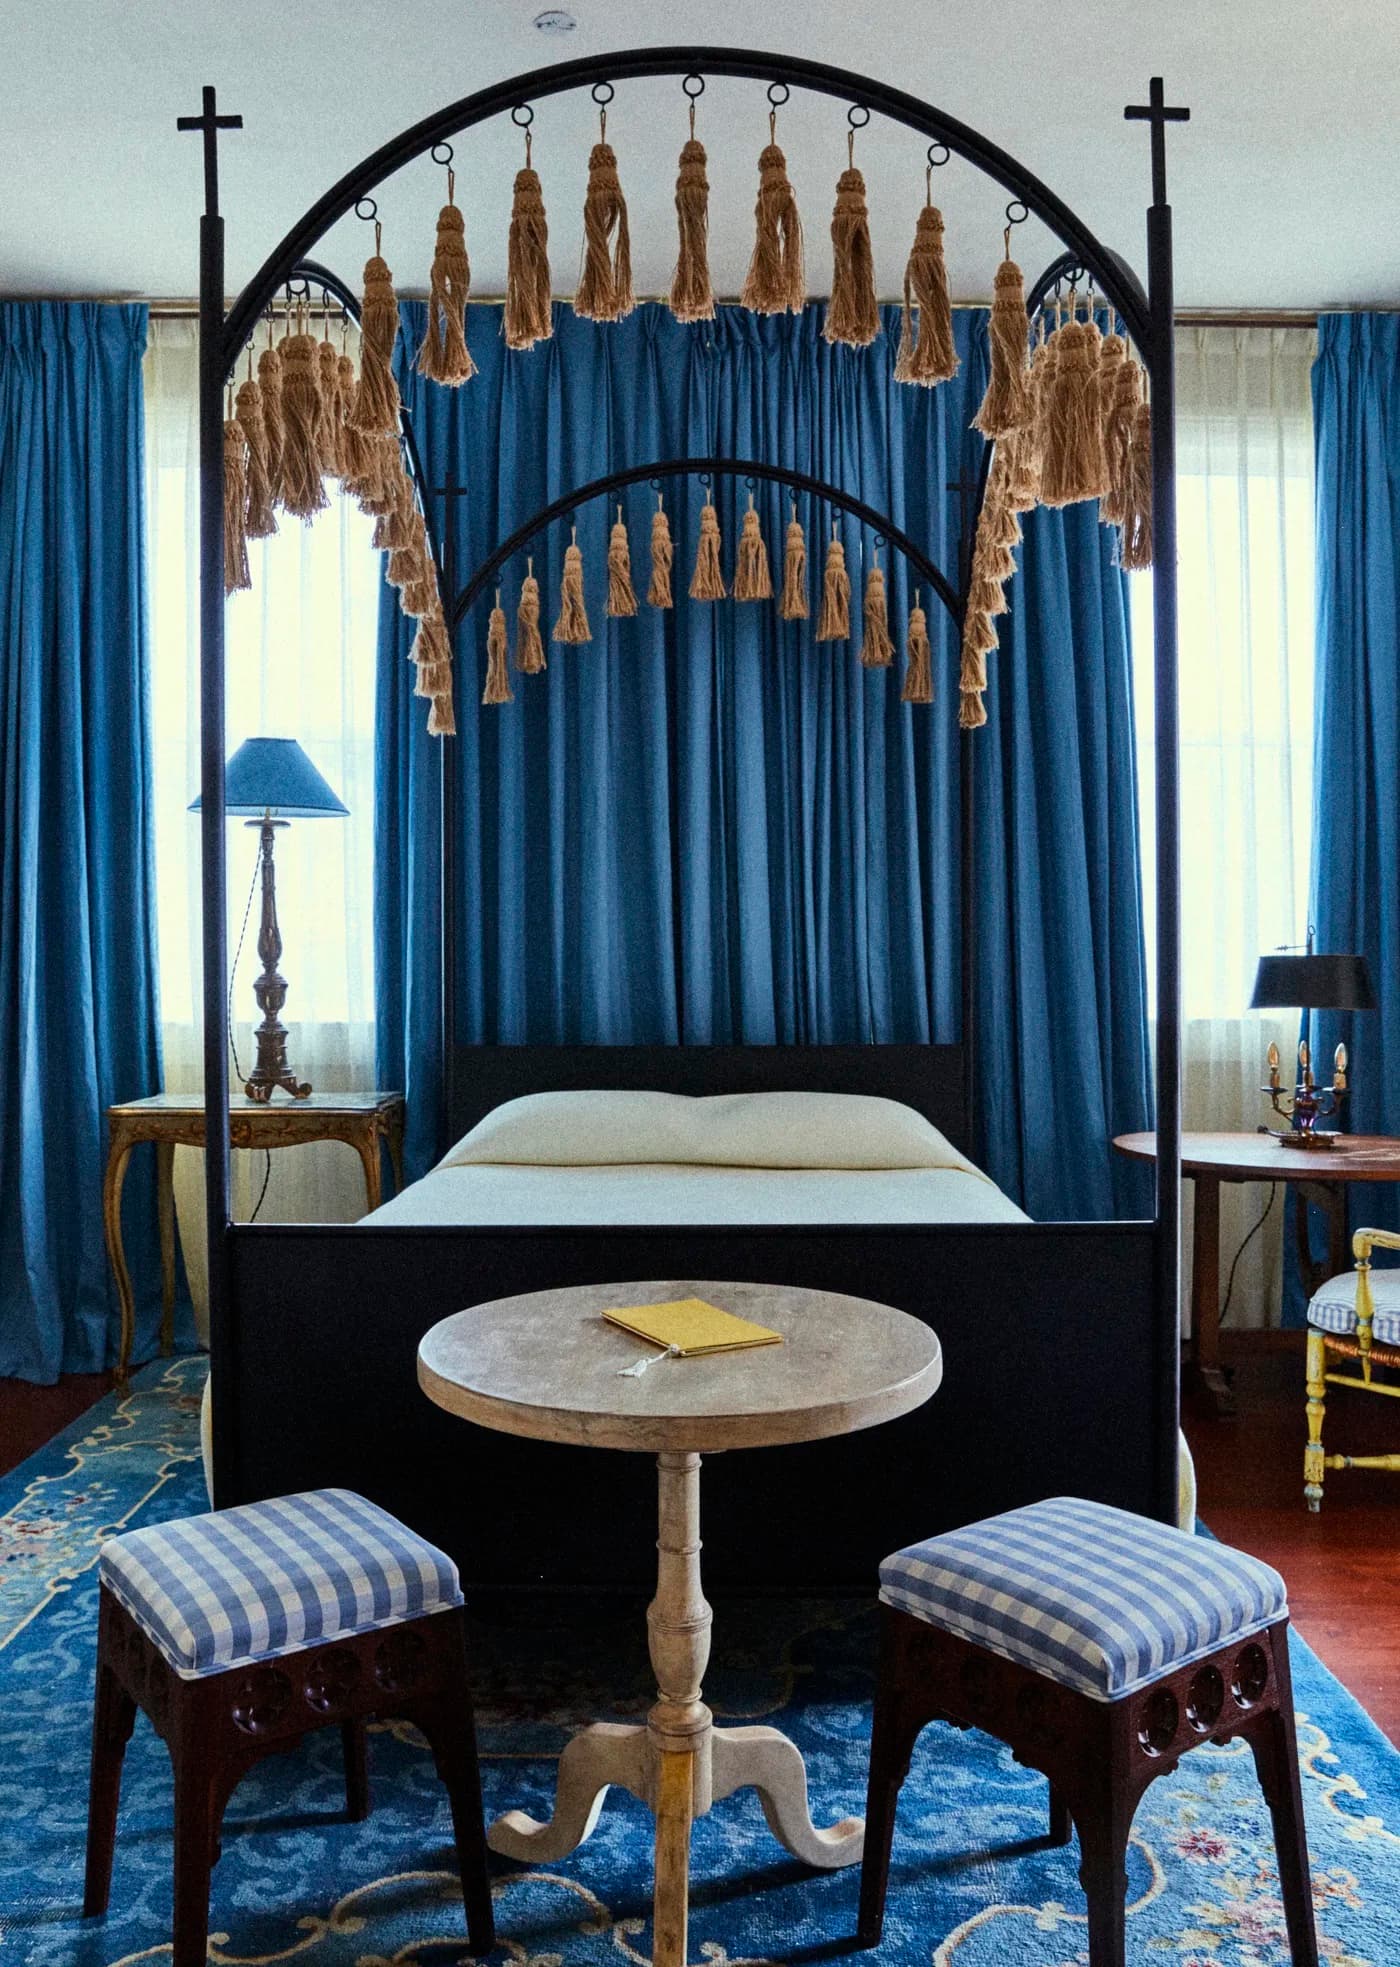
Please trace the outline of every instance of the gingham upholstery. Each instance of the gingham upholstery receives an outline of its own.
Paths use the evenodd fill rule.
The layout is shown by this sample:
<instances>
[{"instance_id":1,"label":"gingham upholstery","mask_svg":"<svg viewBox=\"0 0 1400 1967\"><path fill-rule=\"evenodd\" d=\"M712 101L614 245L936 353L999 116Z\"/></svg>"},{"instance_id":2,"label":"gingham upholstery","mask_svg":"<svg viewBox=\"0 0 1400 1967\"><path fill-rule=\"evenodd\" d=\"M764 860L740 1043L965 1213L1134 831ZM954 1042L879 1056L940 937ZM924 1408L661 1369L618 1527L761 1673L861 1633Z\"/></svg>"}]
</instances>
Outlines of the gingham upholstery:
<instances>
[{"instance_id":1,"label":"gingham upholstery","mask_svg":"<svg viewBox=\"0 0 1400 1967\"><path fill-rule=\"evenodd\" d=\"M1341 1335L1353 1334L1357 1323L1355 1303L1357 1273L1353 1269L1328 1280L1311 1299L1307 1314L1308 1323L1319 1329ZM1371 1288L1375 1314L1371 1333L1376 1343L1389 1346L1400 1345L1400 1268L1371 1271Z\"/></svg>"},{"instance_id":2,"label":"gingham upholstery","mask_svg":"<svg viewBox=\"0 0 1400 1967\"><path fill-rule=\"evenodd\" d=\"M463 1603L456 1567L448 1557L374 1504L349 1491L328 1488L135 1530L105 1541L99 1553L99 1577L183 1679L194 1679L251 1662L284 1656L355 1633L387 1627Z\"/></svg>"},{"instance_id":3,"label":"gingham upholstery","mask_svg":"<svg viewBox=\"0 0 1400 1967\"><path fill-rule=\"evenodd\" d=\"M1285 1583L1271 1567L1222 1545L1106 1506L1075 1499L1058 1499L1029 1506L902 1550L885 1560L880 1569L881 1601L1101 1701L1116 1700L1240 1637L1274 1622L1287 1613Z\"/></svg>"}]
</instances>

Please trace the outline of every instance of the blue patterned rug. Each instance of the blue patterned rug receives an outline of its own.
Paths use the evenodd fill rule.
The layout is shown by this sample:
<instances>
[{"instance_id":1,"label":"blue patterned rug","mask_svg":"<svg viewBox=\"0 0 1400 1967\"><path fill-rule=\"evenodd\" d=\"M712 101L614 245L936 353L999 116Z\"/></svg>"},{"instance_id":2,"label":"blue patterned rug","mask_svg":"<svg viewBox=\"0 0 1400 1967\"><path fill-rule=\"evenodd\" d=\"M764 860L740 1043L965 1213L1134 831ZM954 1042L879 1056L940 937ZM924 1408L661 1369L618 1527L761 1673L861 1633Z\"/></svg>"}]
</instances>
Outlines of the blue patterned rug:
<instances>
[{"instance_id":1,"label":"blue patterned rug","mask_svg":"<svg viewBox=\"0 0 1400 1967\"><path fill-rule=\"evenodd\" d=\"M108 1399L0 1486L0 1967L127 1967L168 1958L171 1872L169 1761L143 1720L128 1750L111 1914L101 1923L79 1920L99 1540L113 1528L192 1512L204 1505L196 1420L204 1362L187 1358L145 1368L124 1400ZM381 1727L370 1736L375 1812L363 1826L344 1822L337 1730L261 1766L233 1798L213 1890L210 1960L242 1967L295 1960L307 1967L445 1967L465 1957L447 1814L426 1753L408 1728ZM1087 1950L1074 1851L1044 1848L1045 1786L988 1739L931 1728L921 1742L901 1806L881 1967L1085 1967ZM1288 1959L1266 1818L1246 1750L1200 1749L1146 1795L1130 1850L1130 1958L1169 1967L1284 1967ZM1394 1967L1400 1960L1400 1756L1303 1644L1294 1661L1322 1957L1332 1967ZM872 1623L868 1610L836 1601L720 1607L707 1692L722 1721L775 1720L802 1745L824 1821L862 1808L871 1687ZM573 1728L593 1718L640 1718L649 1700L643 1633L636 1612L589 1610L546 1623L478 1622L476 1652L488 1812L516 1804L547 1815L555 1756ZM694 1832L691 1958L710 1967L793 1967L843 1956L854 1922L857 1874L809 1874L771 1839L752 1793L723 1802ZM564 1864L532 1872L497 1861L498 1960L519 1967L644 1967L650 1958L648 1820L640 1805L614 1791L595 1836Z\"/></svg>"}]
</instances>

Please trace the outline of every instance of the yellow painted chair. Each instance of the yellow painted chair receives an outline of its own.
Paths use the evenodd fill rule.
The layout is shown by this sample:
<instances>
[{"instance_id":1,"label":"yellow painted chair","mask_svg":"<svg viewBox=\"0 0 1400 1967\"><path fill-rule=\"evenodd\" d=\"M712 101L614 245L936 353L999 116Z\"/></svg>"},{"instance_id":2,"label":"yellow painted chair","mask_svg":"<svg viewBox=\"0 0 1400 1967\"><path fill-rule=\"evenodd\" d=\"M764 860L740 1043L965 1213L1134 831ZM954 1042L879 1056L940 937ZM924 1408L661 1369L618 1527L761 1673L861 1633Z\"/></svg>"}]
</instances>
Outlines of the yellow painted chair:
<instances>
[{"instance_id":1,"label":"yellow painted chair","mask_svg":"<svg viewBox=\"0 0 1400 1967\"><path fill-rule=\"evenodd\" d=\"M1400 1383L1375 1375L1400 1370L1400 1269L1372 1271L1372 1248L1400 1250L1400 1233L1360 1228L1353 1237L1355 1269L1325 1283L1313 1297L1308 1308L1306 1372L1307 1392L1307 1445L1305 1451L1305 1495L1310 1511L1320 1510L1326 1468L1370 1468L1400 1473L1400 1453L1362 1456L1324 1453L1322 1435L1327 1385L1344 1386L1400 1400ZM1329 1370L1331 1361L1350 1362L1352 1371Z\"/></svg>"}]
</instances>

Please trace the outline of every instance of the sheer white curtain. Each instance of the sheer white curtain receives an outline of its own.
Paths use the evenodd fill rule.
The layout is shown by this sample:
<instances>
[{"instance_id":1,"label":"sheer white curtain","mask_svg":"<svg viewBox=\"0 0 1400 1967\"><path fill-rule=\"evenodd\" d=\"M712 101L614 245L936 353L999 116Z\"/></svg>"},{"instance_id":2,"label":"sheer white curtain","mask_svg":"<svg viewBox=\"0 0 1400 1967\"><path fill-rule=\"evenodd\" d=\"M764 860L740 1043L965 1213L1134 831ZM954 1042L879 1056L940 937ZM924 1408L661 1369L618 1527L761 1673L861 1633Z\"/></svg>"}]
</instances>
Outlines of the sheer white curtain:
<instances>
[{"instance_id":1,"label":"sheer white curtain","mask_svg":"<svg viewBox=\"0 0 1400 1967\"><path fill-rule=\"evenodd\" d=\"M290 1056L296 1071L322 1091L364 1090L374 1085L372 930L373 742L376 617L380 570L368 520L330 486L331 507L307 527L282 515L278 536L250 547L252 590L231 596L227 614L227 730L230 753L248 735L296 737L349 809L349 818L294 822L278 836L276 862ZM162 1013L166 1082L171 1091L199 1091L202 1087L199 820L186 810L198 789L197 328L188 320L154 318L146 361L147 509ZM234 1157L234 1213L249 1216L271 1166L259 1220L351 1220L364 1211L362 1177L354 1151L337 1143ZM197 1154L179 1151L176 1178L182 1238L198 1305L202 1302L202 1188ZM234 1044L245 1071L252 1065L257 921L256 897L232 985ZM256 834L231 820L227 836L230 958L236 950L255 867Z\"/></svg>"},{"instance_id":2,"label":"sheer white curtain","mask_svg":"<svg viewBox=\"0 0 1400 1967\"><path fill-rule=\"evenodd\" d=\"M1253 1130L1268 1114L1260 1093L1266 1045L1276 1039L1287 1060L1297 1040L1297 1013L1247 1011L1258 955L1280 944L1303 943L1306 931L1312 759L1314 558L1313 453L1310 371L1316 347L1313 329L1197 327L1179 331L1177 364L1185 1126L1192 1129ZM1239 1264L1228 1323L1241 1327L1277 1322L1280 1289L1282 1198ZM1151 784L1151 579L1134 579L1133 610L1143 784ZM1226 1269L1269 1197L1253 1185L1222 1192L1222 1254ZM1152 920L1151 812L1143 820L1148 919Z\"/></svg>"}]
</instances>

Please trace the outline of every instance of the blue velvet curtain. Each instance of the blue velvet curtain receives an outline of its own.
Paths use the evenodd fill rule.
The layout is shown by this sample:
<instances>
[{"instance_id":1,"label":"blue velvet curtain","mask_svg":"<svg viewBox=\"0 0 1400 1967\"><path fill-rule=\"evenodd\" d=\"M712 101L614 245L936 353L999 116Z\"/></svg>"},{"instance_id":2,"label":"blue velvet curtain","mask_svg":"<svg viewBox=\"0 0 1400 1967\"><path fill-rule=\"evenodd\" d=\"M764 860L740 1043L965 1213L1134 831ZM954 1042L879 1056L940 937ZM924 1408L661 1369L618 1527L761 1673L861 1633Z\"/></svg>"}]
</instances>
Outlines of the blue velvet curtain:
<instances>
[{"instance_id":1,"label":"blue velvet curtain","mask_svg":"<svg viewBox=\"0 0 1400 1967\"><path fill-rule=\"evenodd\" d=\"M1374 1013L1315 1013L1316 1033L1328 1053L1339 1037L1349 1044L1353 1065L1350 1128L1357 1132L1400 1133L1400 732L1400 319L1392 315L1323 315L1313 381L1316 456L1317 544L1316 730L1311 913L1321 950L1366 953L1381 1008ZM1353 1220L1383 1227L1400 1227L1400 1196L1386 1184L1350 1193Z\"/></svg>"},{"instance_id":2,"label":"blue velvet curtain","mask_svg":"<svg viewBox=\"0 0 1400 1967\"><path fill-rule=\"evenodd\" d=\"M678 479L663 486L676 544L675 611L606 622L604 568L614 508L597 502L576 513L594 642L577 650L551 645L545 676L515 680L515 705L479 710L488 594L459 634L457 780L460 820L457 962L460 1039L470 1042L774 1042L951 1040L959 1026L957 654L949 623L926 590L938 701L931 711L901 706L897 677L861 671L853 642L824 645L765 605L693 603L686 597L704 488ZM1033 519L1008 654L994 660L989 729L978 736L977 807L982 1147L997 1178L1037 1216L1110 1215L1120 1198L1108 1137L1147 1122L1147 1059L1125 595L1104 534L1087 510ZM481 373L456 393L402 375L430 482L470 486L452 505L449 537L457 580L541 504L610 469L680 455L754 456L838 483L928 546L937 565L956 569L962 501L984 448L968 424L986 380L985 315L956 314L961 374L934 392L891 382L895 310L869 353L826 345L819 306L779 320L724 307L712 325L686 327L649 305L606 329L556 307L554 339L524 358L505 351L494 310L471 310L471 345ZM431 1160L439 1124L438 756L411 691L410 629L387 594L381 619L376 910L381 1082L409 1088L411 1166ZM644 485L622 494L639 594L645 588L654 493ZM547 633L555 616L567 523L534 547ZM748 489L728 478L715 485L728 578ZM779 577L787 500L761 483L753 492ZM803 499L811 589L818 594L830 512ZM845 519L839 527L857 596L877 542ZM899 648L912 596L907 567L883 554ZM504 571L502 599L513 626L524 559ZM422 308L404 309L410 345L422 334Z\"/></svg>"},{"instance_id":3,"label":"blue velvet curtain","mask_svg":"<svg viewBox=\"0 0 1400 1967\"><path fill-rule=\"evenodd\" d=\"M115 1356L118 1317L101 1228L107 1104L158 1090L159 1072L143 546L142 356L147 332L144 307L0 302L0 979L0 1372L48 1384L62 1371L98 1371ZM150 1353L159 1314L159 1270L150 1170L134 1166L127 1187L127 1251L142 1298L136 1357Z\"/></svg>"}]
</instances>

